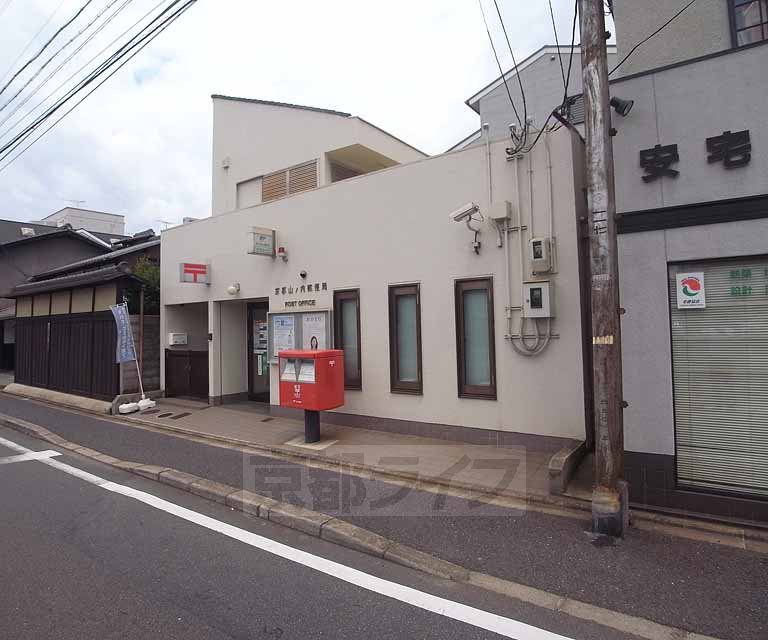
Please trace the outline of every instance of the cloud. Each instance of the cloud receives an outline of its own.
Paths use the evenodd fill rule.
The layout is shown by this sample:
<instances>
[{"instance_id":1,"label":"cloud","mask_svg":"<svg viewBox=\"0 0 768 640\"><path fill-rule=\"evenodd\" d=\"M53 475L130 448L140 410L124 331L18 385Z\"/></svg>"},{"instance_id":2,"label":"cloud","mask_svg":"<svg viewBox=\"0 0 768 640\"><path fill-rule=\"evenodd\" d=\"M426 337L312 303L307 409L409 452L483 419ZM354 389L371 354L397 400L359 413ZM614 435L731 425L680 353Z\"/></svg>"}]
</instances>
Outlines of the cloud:
<instances>
[{"instance_id":1,"label":"cloud","mask_svg":"<svg viewBox=\"0 0 768 640\"><path fill-rule=\"evenodd\" d=\"M312 105L352 112L431 153L439 153L480 125L477 116L463 101L498 75L477 4L470 0L390 0L387 4L370 0L295 0L278 3L263 3L250 0L200 0L176 23L0 175L0 188L5 196L0 218L38 219L66 205L65 199L86 200L85 207L126 214L129 231L161 226L160 219L178 223L183 216L201 217L210 214L211 93L219 93ZM518 61L554 39L546 4L507 0L500 5ZM34 0L11 5L2 19L14 27L0 45L1 74L62 0ZM61 80L153 6L157 0L136 0L62 71ZM571 0L554 1L561 43L570 42ZM491 2L485 4L505 69L512 64ZM49 34L80 6L82 0L66 0L45 32Z\"/></svg>"}]
</instances>

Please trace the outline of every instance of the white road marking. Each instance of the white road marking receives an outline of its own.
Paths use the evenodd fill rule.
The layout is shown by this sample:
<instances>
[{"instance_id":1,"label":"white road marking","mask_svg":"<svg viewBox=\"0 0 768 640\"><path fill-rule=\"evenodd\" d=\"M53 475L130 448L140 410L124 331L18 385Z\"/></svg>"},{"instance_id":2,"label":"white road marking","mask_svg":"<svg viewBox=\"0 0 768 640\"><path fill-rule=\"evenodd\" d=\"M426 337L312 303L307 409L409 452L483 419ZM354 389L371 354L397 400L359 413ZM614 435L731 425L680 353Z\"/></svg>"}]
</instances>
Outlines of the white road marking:
<instances>
[{"instance_id":1,"label":"white road marking","mask_svg":"<svg viewBox=\"0 0 768 640\"><path fill-rule=\"evenodd\" d=\"M151 494L116 483L49 458L38 458L40 462L109 491L132 498L147 505L274 555L313 569L319 572L367 590L433 613L517 640L573 640L563 636L508 618L440 597L403 585L371 575L340 563L320 557L261 536L159 498ZM0 438L0 445L25 453L36 453L11 441Z\"/></svg>"},{"instance_id":2,"label":"white road marking","mask_svg":"<svg viewBox=\"0 0 768 640\"><path fill-rule=\"evenodd\" d=\"M0 458L0 465L4 465L27 461L48 459L61 455L61 453L53 450L47 450L47 451L23 453L18 455L5 457Z\"/></svg>"}]
</instances>

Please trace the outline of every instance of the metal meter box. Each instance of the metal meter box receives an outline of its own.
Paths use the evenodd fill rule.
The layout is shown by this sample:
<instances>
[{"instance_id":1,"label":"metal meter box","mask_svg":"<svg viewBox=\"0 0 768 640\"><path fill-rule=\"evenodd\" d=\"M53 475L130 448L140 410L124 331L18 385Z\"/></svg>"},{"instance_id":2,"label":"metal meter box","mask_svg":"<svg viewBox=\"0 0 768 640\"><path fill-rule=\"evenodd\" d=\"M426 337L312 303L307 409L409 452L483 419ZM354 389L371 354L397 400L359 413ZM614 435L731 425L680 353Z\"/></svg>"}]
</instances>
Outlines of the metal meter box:
<instances>
[{"instance_id":1,"label":"metal meter box","mask_svg":"<svg viewBox=\"0 0 768 640\"><path fill-rule=\"evenodd\" d=\"M168 333L168 346L180 346L188 344L188 334L185 332L177 332L173 333Z\"/></svg>"},{"instance_id":2,"label":"metal meter box","mask_svg":"<svg viewBox=\"0 0 768 640\"><path fill-rule=\"evenodd\" d=\"M344 404L344 374L343 351L339 350L285 350L279 352L279 385L281 406L303 409L307 411L323 411L339 407Z\"/></svg>"},{"instance_id":3,"label":"metal meter box","mask_svg":"<svg viewBox=\"0 0 768 640\"><path fill-rule=\"evenodd\" d=\"M549 281L540 281L538 282L529 282L523 283L524 299L523 317L530 318L550 318L554 317L554 304L553 287Z\"/></svg>"},{"instance_id":4,"label":"metal meter box","mask_svg":"<svg viewBox=\"0 0 768 640\"><path fill-rule=\"evenodd\" d=\"M530 269L533 274L542 273L549 273L552 269L551 239L547 237L536 237L529 240L529 257Z\"/></svg>"}]
</instances>

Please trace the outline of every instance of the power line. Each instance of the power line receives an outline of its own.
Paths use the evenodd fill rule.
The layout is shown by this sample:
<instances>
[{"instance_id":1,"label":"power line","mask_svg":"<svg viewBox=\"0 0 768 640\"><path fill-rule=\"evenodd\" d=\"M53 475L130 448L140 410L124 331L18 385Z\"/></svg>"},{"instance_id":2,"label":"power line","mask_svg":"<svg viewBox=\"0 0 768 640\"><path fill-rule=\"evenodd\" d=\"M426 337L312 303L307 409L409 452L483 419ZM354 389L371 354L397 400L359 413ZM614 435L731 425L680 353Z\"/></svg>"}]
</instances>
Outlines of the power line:
<instances>
[{"instance_id":1,"label":"power line","mask_svg":"<svg viewBox=\"0 0 768 640\"><path fill-rule=\"evenodd\" d=\"M522 139L519 146L523 146L527 140L528 127L527 104L525 93L519 71L517 63L499 7L497 0L493 0L496 10L512 59L522 98L524 117L523 115L524 123L522 126Z\"/></svg>"},{"instance_id":2,"label":"power line","mask_svg":"<svg viewBox=\"0 0 768 640\"><path fill-rule=\"evenodd\" d=\"M23 65L0 90L1 95L15 79L41 55L45 50L58 36L62 31L78 18L85 9L90 5L93 0L86 0L85 4L61 27L53 35L34 56Z\"/></svg>"},{"instance_id":3,"label":"power line","mask_svg":"<svg viewBox=\"0 0 768 640\"><path fill-rule=\"evenodd\" d=\"M168 0L160 0L134 23L110 42L74 72L45 97L36 104L24 115L13 123L4 133L0 133L0 139L7 136L25 120L29 118L35 111L52 97L63 87L82 71L101 56L106 51L154 12ZM15 111L4 120L0 122L0 125L4 124Z\"/></svg>"},{"instance_id":4,"label":"power line","mask_svg":"<svg viewBox=\"0 0 768 640\"><path fill-rule=\"evenodd\" d=\"M568 90L571 74L574 54L576 35L576 27L578 20L578 0L575 0L574 5L574 12L572 26L572 34L570 49L568 69L566 79L564 96L563 101L564 106L568 98Z\"/></svg>"},{"instance_id":5,"label":"power line","mask_svg":"<svg viewBox=\"0 0 768 640\"><path fill-rule=\"evenodd\" d=\"M560 68L564 87L567 93L567 85L562 57L560 49L559 41L553 7L552 0L548 0L549 6L549 10L557 49Z\"/></svg>"},{"instance_id":6,"label":"power line","mask_svg":"<svg viewBox=\"0 0 768 640\"><path fill-rule=\"evenodd\" d=\"M4 82L8 75L33 43L48 25L56 14L66 1L67 0L61 0L61 1L49 16L45 22L30 40L14 60L5 72L0 80L0 82Z\"/></svg>"},{"instance_id":7,"label":"power line","mask_svg":"<svg viewBox=\"0 0 768 640\"><path fill-rule=\"evenodd\" d=\"M619 63L614 66L609 72L609 76L615 72L638 48L663 30L683 13L697 1L695 0L691 0L687 4L657 29L645 38L636 44Z\"/></svg>"},{"instance_id":8,"label":"power line","mask_svg":"<svg viewBox=\"0 0 768 640\"><path fill-rule=\"evenodd\" d=\"M9 142L0 148L0 154L7 156L11 147L16 147L48 118L74 96L100 76L107 69L112 66L129 51L137 46L146 36L138 38L165 14L178 5L183 0L173 0L170 4L136 34L109 56L78 83L73 86L66 94L58 99L47 111Z\"/></svg>"},{"instance_id":9,"label":"power line","mask_svg":"<svg viewBox=\"0 0 768 640\"><path fill-rule=\"evenodd\" d=\"M478 0L478 2L483 19L486 30L500 74L506 88L506 91L515 115L521 128L523 128L522 120L519 115L508 84L489 28L484 8L482 4L482 0Z\"/></svg>"},{"instance_id":10,"label":"power line","mask_svg":"<svg viewBox=\"0 0 768 640\"><path fill-rule=\"evenodd\" d=\"M95 24L110 8L116 4L119 0L112 0L95 16L96 17L65 43L51 56L43 63L33 75L29 77L26 81L17 91L14 95L10 98L0 107L0 112L4 109L24 91L57 56Z\"/></svg>"},{"instance_id":11,"label":"power line","mask_svg":"<svg viewBox=\"0 0 768 640\"><path fill-rule=\"evenodd\" d=\"M167 18L130 48L126 52L139 47L100 82L43 132L8 161L0 167L0 173L4 170L56 126L60 122L132 59L194 4L198 0L187 0L187 2ZM105 70L121 58L116 58L111 64L98 72L101 76ZM177 0L162 13L166 13L172 6L178 5L181 0ZM7 151L2 159L6 158L11 151ZM95 77L88 81L94 81ZM8 148L6 145L3 152Z\"/></svg>"}]
</instances>

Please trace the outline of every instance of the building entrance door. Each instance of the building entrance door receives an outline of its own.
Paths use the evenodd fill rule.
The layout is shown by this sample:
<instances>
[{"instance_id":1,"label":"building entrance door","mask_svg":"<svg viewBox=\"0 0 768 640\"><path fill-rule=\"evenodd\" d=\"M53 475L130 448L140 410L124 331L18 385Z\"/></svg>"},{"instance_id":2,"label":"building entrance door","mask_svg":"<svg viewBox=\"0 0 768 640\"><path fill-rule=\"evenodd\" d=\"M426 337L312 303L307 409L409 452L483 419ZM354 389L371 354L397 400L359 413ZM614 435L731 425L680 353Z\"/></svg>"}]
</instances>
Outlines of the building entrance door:
<instances>
[{"instance_id":1,"label":"building entrance door","mask_svg":"<svg viewBox=\"0 0 768 640\"><path fill-rule=\"evenodd\" d=\"M270 374L268 358L267 314L268 310L268 299L248 304L248 351L249 373L249 399L254 401L270 403Z\"/></svg>"}]
</instances>

